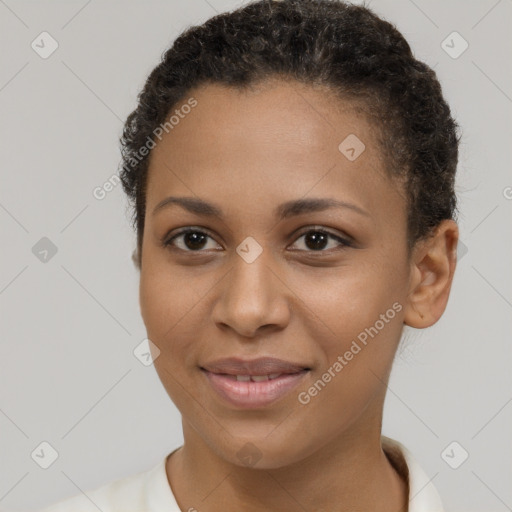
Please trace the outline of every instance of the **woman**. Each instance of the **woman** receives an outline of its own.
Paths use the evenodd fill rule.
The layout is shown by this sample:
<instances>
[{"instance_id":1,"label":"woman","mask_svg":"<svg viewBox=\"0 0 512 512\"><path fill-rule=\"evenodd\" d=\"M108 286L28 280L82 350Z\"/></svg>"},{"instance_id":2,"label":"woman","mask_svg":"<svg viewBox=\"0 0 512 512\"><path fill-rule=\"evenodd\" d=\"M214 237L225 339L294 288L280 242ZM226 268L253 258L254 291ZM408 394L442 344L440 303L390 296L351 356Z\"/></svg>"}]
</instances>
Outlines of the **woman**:
<instances>
[{"instance_id":1,"label":"woman","mask_svg":"<svg viewBox=\"0 0 512 512\"><path fill-rule=\"evenodd\" d=\"M44 512L83 511L313 511L442 512L440 496L404 445L381 435L382 414L388 380L404 324L421 330L437 322L446 308L455 268L458 234L454 185L459 143L457 128L433 70L413 57L410 47L395 27L364 7L325 0L262 0L214 17L201 26L189 28L177 39L147 80L136 108L127 119L122 139L122 184L132 202L137 239L134 260L140 270L140 305L157 374L182 416L184 444L151 469L53 505Z\"/></svg>"}]
</instances>

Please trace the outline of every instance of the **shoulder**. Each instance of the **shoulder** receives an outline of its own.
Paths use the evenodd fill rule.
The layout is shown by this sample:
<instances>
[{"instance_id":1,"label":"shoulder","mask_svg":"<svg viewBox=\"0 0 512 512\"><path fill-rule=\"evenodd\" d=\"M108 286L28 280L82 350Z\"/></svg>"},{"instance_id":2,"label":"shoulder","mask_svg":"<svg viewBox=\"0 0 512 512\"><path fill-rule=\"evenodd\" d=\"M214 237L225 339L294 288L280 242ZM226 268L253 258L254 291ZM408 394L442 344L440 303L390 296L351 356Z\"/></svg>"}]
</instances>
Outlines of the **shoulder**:
<instances>
[{"instance_id":1,"label":"shoulder","mask_svg":"<svg viewBox=\"0 0 512 512\"><path fill-rule=\"evenodd\" d=\"M148 485L152 475L161 465L160 461L158 466L127 477L117 479L107 484L60 501L44 508L39 512L98 512L99 509L103 512L115 512L121 510L124 512L140 512L146 509L147 505L147 501Z\"/></svg>"}]
</instances>

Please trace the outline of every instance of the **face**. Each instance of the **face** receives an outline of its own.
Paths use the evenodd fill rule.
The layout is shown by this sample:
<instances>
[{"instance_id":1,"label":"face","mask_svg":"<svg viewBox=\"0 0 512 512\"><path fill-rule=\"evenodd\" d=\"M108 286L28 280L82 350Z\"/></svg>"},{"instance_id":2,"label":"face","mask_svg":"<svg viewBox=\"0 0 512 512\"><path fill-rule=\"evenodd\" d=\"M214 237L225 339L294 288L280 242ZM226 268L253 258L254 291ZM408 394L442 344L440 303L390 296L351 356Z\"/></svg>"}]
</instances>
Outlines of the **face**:
<instances>
[{"instance_id":1,"label":"face","mask_svg":"<svg viewBox=\"0 0 512 512\"><path fill-rule=\"evenodd\" d=\"M406 246L406 203L400 187L387 176L373 127L347 103L322 90L292 82L274 81L245 92L217 85L203 86L189 93L198 104L161 138L152 152L149 169L140 286L140 306L148 336L160 352L154 363L163 385L182 414L185 439L194 437L225 460L241 466L243 450L256 452L259 467L279 467L304 459L349 432L357 437L372 428L379 429L386 382L401 333L410 277ZM267 363L253 368L243 363L262 358L277 358L293 365ZM247 382L247 375L280 374L276 379ZM170 202L153 210L168 197L194 199L195 203ZM238 358L232 365L216 367L214 363L225 358ZM329 208L312 199L333 201ZM219 373L243 373L240 378Z\"/></svg>"}]
</instances>

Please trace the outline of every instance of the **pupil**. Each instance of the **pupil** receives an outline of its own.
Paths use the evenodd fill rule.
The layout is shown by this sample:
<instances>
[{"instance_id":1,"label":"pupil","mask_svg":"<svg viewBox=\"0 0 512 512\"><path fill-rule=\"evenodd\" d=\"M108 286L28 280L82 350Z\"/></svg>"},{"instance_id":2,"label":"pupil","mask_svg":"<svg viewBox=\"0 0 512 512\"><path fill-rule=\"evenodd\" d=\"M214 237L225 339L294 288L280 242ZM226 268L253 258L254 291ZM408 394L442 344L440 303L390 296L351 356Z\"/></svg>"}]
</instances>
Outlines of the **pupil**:
<instances>
[{"instance_id":1,"label":"pupil","mask_svg":"<svg viewBox=\"0 0 512 512\"><path fill-rule=\"evenodd\" d=\"M306 245L312 250L325 248L325 243L327 240L327 236L325 233L317 232L313 232L306 235ZM311 244L307 243L311 240Z\"/></svg>"},{"instance_id":2,"label":"pupil","mask_svg":"<svg viewBox=\"0 0 512 512\"><path fill-rule=\"evenodd\" d=\"M191 249L199 249L204 245L205 239L205 235L197 232L193 232L191 233L187 233L185 236L185 242L188 248Z\"/></svg>"}]
</instances>

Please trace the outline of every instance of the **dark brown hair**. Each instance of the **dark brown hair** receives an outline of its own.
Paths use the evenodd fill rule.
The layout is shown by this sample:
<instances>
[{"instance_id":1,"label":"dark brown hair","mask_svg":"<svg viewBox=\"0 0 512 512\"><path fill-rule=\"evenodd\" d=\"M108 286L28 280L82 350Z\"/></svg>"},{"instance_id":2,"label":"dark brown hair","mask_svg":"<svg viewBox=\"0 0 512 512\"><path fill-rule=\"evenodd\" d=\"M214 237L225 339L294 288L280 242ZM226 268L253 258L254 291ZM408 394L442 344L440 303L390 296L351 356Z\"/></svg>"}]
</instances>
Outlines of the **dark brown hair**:
<instances>
[{"instance_id":1,"label":"dark brown hair","mask_svg":"<svg viewBox=\"0 0 512 512\"><path fill-rule=\"evenodd\" d=\"M132 208L132 223L137 232L137 253L133 259L140 267L145 215L147 174L150 152L142 157L140 151L150 141L155 144L155 131L192 88L209 83L216 83L235 88L244 89L266 79L281 77L307 84L325 85L341 98L351 100L368 114L380 135L379 139L388 175L398 177L404 185L408 211L408 246L409 252L417 241L428 236L443 219L454 219L456 207L454 186L459 144L458 127L442 94L441 87L434 70L413 56L410 46L394 25L380 18L368 8L334 0L259 0L233 11L214 16L201 25L189 27L174 42L151 73L138 97L138 106L127 118L120 141L122 156L120 178Z\"/></svg>"}]
</instances>

